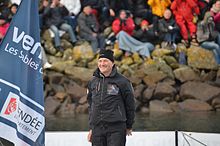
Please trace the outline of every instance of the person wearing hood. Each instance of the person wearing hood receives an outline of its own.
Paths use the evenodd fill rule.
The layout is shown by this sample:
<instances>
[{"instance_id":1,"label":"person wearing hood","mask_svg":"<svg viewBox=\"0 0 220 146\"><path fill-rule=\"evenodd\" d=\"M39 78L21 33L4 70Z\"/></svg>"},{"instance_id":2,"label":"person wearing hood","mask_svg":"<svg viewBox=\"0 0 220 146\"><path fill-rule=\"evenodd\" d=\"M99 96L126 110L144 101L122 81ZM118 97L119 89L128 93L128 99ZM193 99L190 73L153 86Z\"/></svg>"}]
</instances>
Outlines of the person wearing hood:
<instances>
[{"instance_id":1,"label":"person wearing hood","mask_svg":"<svg viewBox=\"0 0 220 146\"><path fill-rule=\"evenodd\" d=\"M89 105L89 128L88 141L92 143L93 146L107 146L111 145L118 146L125 146L126 140L126 135L132 135L132 126L134 122L135 112L134 91L131 82L125 77L117 71L117 68L114 62L113 50L101 50L99 54L98 63L98 67L94 73L92 78L88 84L87 100Z\"/></svg>"},{"instance_id":2,"label":"person wearing hood","mask_svg":"<svg viewBox=\"0 0 220 146\"><path fill-rule=\"evenodd\" d=\"M197 41L200 43L201 47L206 48L204 49L212 50L213 52L217 63L220 64L220 47L216 42L217 36L218 38L218 33L215 29L215 26L214 19L210 12L206 12L203 20L198 23L197 28Z\"/></svg>"}]
</instances>

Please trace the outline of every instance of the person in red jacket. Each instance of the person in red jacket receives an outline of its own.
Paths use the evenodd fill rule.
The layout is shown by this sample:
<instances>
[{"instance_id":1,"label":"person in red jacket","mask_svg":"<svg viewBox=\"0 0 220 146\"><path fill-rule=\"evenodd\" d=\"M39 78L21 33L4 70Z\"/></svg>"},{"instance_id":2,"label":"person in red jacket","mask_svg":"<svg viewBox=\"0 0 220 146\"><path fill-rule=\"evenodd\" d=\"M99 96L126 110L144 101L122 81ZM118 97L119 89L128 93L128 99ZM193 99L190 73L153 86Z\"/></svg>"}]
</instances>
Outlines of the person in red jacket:
<instances>
[{"instance_id":1,"label":"person in red jacket","mask_svg":"<svg viewBox=\"0 0 220 146\"><path fill-rule=\"evenodd\" d=\"M9 23L7 22L7 18L5 18L1 13L0 16L0 43L1 41L4 37L6 33L9 26Z\"/></svg>"},{"instance_id":2,"label":"person in red jacket","mask_svg":"<svg viewBox=\"0 0 220 146\"><path fill-rule=\"evenodd\" d=\"M119 18L117 18L113 21L112 25L112 29L116 36L120 31L123 31L129 34L130 35L132 35L135 27L135 25L131 15L133 15L129 13L124 10L121 10L119 14Z\"/></svg>"},{"instance_id":3,"label":"person in red jacket","mask_svg":"<svg viewBox=\"0 0 220 146\"><path fill-rule=\"evenodd\" d=\"M177 23L180 28L181 34L183 38L183 42L187 45L189 45L189 39L193 39L192 41L195 41L196 28L196 24L194 24L193 20L195 16L199 15L200 12L196 0L174 0L171 5L171 10L172 10L175 17ZM189 29L190 38L188 36L188 31Z\"/></svg>"}]
</instances>

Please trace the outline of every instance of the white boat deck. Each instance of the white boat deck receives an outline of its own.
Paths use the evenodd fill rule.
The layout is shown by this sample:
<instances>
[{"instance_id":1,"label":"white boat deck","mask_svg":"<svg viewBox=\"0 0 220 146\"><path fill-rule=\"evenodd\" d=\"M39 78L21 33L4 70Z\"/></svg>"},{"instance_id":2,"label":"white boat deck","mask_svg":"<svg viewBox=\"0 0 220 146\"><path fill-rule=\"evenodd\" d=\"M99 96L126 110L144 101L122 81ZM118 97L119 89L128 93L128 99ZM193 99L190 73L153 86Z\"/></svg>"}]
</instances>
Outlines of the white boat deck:
<instances>
[{"instance_id":1,"label":"white boat deck","mask_svg":"<svg viewBox=\"0 0 220 146\"><path fill-rule=\"evenodd\" d=\"M220 146L220 134L207 133L203 133L187 132L178 131L178 145L176 143L176 138L175 131L164 131L162 132L133 132L133 135L128 137L127 138L126 146L216 146ZM91 146L91 145L87 140L87 136L88 132L46 132L46 146Z\"/></svg>"}]
</instances>

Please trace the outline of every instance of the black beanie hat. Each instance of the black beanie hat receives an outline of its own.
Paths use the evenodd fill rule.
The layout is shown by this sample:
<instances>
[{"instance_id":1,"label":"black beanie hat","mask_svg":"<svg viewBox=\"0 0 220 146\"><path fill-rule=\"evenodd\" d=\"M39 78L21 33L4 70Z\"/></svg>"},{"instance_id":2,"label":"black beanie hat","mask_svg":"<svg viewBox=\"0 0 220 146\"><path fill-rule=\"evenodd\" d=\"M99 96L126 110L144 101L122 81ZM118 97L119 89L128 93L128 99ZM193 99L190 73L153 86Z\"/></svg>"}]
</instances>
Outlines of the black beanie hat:
<instances>
[{"instance_id":1,"label":"black beanie hat","mask_svg":"<svg viewBox=\"0 0 220 146\"><path fill-rule=\"evenodd\" d=\"M114 54L113 56L114 52L111 50L100 50L99 56L99 60L101 58L106 58L112 61L113 63L114 61Z\"/></svg>"}]
</instances>

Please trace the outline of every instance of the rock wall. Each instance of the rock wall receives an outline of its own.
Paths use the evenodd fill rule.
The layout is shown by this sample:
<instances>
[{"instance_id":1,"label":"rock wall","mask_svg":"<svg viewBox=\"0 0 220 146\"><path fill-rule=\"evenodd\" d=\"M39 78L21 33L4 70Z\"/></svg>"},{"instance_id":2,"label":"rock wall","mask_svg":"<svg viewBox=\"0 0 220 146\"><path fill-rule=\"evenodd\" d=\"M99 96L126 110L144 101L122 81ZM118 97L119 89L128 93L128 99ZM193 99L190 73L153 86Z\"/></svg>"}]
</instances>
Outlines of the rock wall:
<instances>
[{"instance_id":1,"label":"rock wall","mask_svg":"<svg viewBox=\"0 0 220 146\"><path fill-rule=\"evenodd\" d=\"M220 68L216 63L212 52L203 49L199 47L184 48L182 44L179 44L176 51L160 48L158 48L152 52L152 59L145 60L140 58L138 54L133 54L132 56L126 57L122 55L122 51L119 50L116 43L111 49L114 49L116 61L116 63L120 72L130 79L134 87L134 93L136 101L137 112L141 112L145 113L152 112L167 112L190 111L220 111ZM88 113L88 106L86 96L87 84L97 66L97 56L92 53L91 47L87 42L81 41L74 47L63 39L61 44L67 48L63 53L58 52L54 49L50 40L45 42L44 47L48 54L48 59L53 65L51 69L45 71L44 82L45 80L45 96L46 114L47 116L57 114L63 115L67 114L84 113ZM186 56L187 65L179 64L179 52L184 52ZM47 33L43 35L46 37Z\"/></svg>"}]
</instances>

